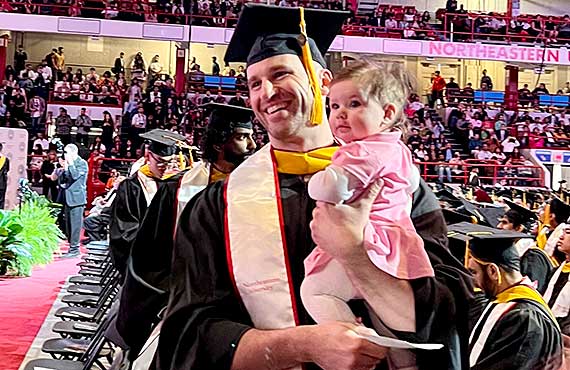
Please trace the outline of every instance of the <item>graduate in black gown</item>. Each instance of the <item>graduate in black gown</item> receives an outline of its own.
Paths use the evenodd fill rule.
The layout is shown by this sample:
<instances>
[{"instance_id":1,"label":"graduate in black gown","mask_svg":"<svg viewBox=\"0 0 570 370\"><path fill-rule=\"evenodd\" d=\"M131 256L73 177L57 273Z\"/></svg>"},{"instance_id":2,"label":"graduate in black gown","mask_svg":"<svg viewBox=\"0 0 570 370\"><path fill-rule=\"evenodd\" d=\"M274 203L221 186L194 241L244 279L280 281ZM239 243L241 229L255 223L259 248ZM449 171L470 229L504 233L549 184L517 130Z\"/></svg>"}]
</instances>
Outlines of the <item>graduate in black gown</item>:
<instances>
[{"instance_id":1,"label":"graduate in black gown","mask_svg":"<svg viewBox=\"0 0 570 370\"><path fill-rule=\"evenodd\" d=\"M566 262L563 262L553 273L544 294L544 298L552 310L561 327L562 333L570 336L570 285L569 281L570 271L570 265L568 262L570 254L570 227L567 227L562 234L556 249L566 257Z\"/></svg>"},{"instance_id":2,"label":"graduate in black gown","mask_svg":"<svg viewBox=\"0 0 570 370\"><path fill-rule=\"evenodd\" d=\"M549 278L554 268L551 260L545 252L536 246L536 243L530 234L528 237L517 240L515 244L520 256L520 271L524 276L528 276L531 281L537 282L537 291L544 293ZM517 232L524 233L531 228L531 224L538 219L537 215L529 209L506 199L505 202L510 209L505 214L499 221L496 228L504 230L512 230Z\"/></svg>"},{"instance_id":3,"label":"graduate in black gown","mask_svg":"<svg viewBox=\"0 0 570 370\"><path fill-rule=\"evenodd\" d=\"M318 116L325 98L310 93L325 87L330 76L322 56L341 27L346 14L305 9L305 17L315 39L305 44L306 36L299 33L299 9L258 6L246 4L226 55L226 61L248 61L248 83L253 110L269 133L270 144L248 159L223 182L214 183L188 203L179 220L173 255L173 277L167 313L161 332L156 367L160 369L210 369L297 368L302 363L308 363L306 369L344 369L373 368L385 355L387 350L355 337L351 325L340 323L315 325L300 303L299 288L304 276L303 261L315 246L309 226L315 205L307 193L307 182L311 175L327 166L334 151L333 139L326 117ZM445 344L445 349L432 352L416 352L419 369L459 369L466 358L460 355L467 352L467 311L472 289L470 276L447 249L446 227L440 208L431 190L422 182L414 195L412 218L433 264L436 277L410 281L407 289L397 290L402 284L384 275L371 281L375 291L390 300L411 293L413 300L409 307L402 303L402 312L415 314L415 332L392 331L399 338L422 342L430 341ZM240 280L244 275L271 272L274 265L286 272L287 279ZM263 297L275 294L290 304L250 305ZM301 62L301 55L312 57L317 78L308 80L310 59ZM289 290L290 296L282 296L282 288ZM271 244L281 235L280 245ZM349 220L340 227L347 231ZM278 258L264 257L275 252ZM262 204L273 208L260 210Z\"/></svg>"},{"instance_id":4,"label":"graduate in black gown","mask_svg":"<svg viewBox=\"0 0 570 370\"><path fill-rule=\"evenodd\" d=\"M140 136L149 142L149 148L148 163L144 165L133 175L122 182L117 190L117 194L113 206L110 228L110 242L109 246L112 262L123 278L126 271L127 263L132 245L135 239L138 228L146 212L147 208L158 189L168 182L171 177L186 165L179 163L179 144L186 139L182 136L165 130L155 129Z\"/></svg>"},{"instance_id":5,"label":"graduate in black gown","mask_svg":"<svg viewBox=\"0 0 570 370\"><path fill-rule=\"evenodd\" d=\"M471 236L469 247L470 252L469 267L479 288L491 298L470 336L470 370L533 370L560 369L562 364L563 346L561 331L552 313L542 297L532 286L532 282L520 273L519 256L514 243L521 235L517 233L501 230L491 233L472 233L470 224L465 224L464 233Z\"/></svg>"},{"instance_id":6,"label":"graduate in black gown","mask_svg":"<svg viewBox=\"0 0 570 370\"><path fill-rule=\"evenodd\" d=\"M152 327L158 321L159 313L167 304L172 255L173 239L176 223L180 212L191 197L211 183L222 180L247 157L254 153L256 146L253 136L252 123L253 113L250 109L222 104L211 103L204 107L206 112L210 112L209 122L201 148L203 155L202 161L194 163L191 169L183 171L160 187L148 208L141 224L131 251L126 278L122 288L117 324L117 328L123 339L130 348L129 357L133 360L151 333Z\"/></svg>"}]
</instances>

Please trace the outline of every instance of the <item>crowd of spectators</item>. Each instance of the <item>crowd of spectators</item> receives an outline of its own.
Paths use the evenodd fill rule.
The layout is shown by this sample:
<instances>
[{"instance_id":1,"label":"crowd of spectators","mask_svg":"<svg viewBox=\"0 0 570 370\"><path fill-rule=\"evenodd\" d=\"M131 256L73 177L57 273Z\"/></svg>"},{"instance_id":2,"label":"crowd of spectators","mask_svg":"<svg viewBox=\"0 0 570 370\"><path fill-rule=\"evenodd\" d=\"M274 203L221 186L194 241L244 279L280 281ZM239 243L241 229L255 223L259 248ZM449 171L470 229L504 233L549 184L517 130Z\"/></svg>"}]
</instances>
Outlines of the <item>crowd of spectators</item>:
<instances>
[{"instance_id":1,"label":"crowd of spectators","mask_svg":"<svg viewBox=\"0 0 570 370\"><path fill-rule=\"evenodd\" d=\"M28 57L22 46L14 54L14 66L7 66L0 90L0 127L27 128L30 133L30 154L35 155L30 159L31 179L36 184L47 184L41 169L50 163L53 151L61 148L60 144L76 143L85 158L105 157L113 159L133 160L141 156L140 133L156 128L168 129L185 135L189 144L198 145L202 139L208 121L208 111L201 106L210 102L235 105L245 107L249 106L243 65L234 70L228 64L221 68L214 56L211 60L211 71L202 72L195 58L191 61L182 94L176 94L173 79L161 65L159 55L155 56L147 66L140 52L135 56L129 66L122 51L115 60L114 65L100 74L92 67L86 75L81 69L74 69L66 66L63 46L55 49L34 68L28 61ZM204 78L209 75L235 77L235 89L225 90L207 85ZM254 136L259 146L268 141L265 132L256 123ZM108 165L100 168L104 173L125 165L120 161L109 161ZM92 107L102 107L107 109L99 120L91 117ZM53 114L46 112L49 103L61 106L58 112ZM79 107L79 114L71 116L68 111L69 106Z\"/></svg>"},{"instance_id":2,"label":"crowd of spectators","mask_svg":"<svg viewBox=\"0 0 570 370\"><path fill-rule=\"evenodd\" d=\"M297 6L322 9L347 10L352 14L344 29L344 34L428 40L450 40L453 29L453 41L471 41L475 39L491 39L497 41L532 42L564 45L570 41L570 16L523 15L514 18L498 12L482 13L470 11L456 0L447 0L446 7L431 13L427 10L421 11L412 6L387 4L381 4L373 11L367 14L358 14L358 9L352 9L349 1L344 6L342 0L270 0L273 5L290 7ZM0 12L16 12L30 14L74 16L132 21L201 25L215 27L234 27L246 0L160 0L156 1L100 0L0 0Z\"/></svg>"}]
</instances>

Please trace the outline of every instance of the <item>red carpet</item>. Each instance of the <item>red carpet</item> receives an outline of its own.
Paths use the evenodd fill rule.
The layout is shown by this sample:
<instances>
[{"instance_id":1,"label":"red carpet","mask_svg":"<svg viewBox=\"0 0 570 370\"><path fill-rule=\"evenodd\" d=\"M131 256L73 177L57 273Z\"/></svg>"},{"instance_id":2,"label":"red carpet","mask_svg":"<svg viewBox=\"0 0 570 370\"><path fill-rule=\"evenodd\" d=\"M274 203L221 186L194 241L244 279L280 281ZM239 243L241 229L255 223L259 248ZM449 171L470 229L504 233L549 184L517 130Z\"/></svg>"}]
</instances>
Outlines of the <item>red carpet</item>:
<instances>
[{"instance_id":1,"label":"red carpet","mask_svg":"<svg viewBox=\"0 0 570 370\"><path fill-rule=\"evenodd\" d=\"M19 367L35 337L43 323L56 297L68 276L76 273L80 269L75 265L80 261L80 257L69 259L57 259L49 265L35 268L31 277L18 278L6 277L0 277L0 361L2 370L18 370Z\"/></svg>"}]
</instances>

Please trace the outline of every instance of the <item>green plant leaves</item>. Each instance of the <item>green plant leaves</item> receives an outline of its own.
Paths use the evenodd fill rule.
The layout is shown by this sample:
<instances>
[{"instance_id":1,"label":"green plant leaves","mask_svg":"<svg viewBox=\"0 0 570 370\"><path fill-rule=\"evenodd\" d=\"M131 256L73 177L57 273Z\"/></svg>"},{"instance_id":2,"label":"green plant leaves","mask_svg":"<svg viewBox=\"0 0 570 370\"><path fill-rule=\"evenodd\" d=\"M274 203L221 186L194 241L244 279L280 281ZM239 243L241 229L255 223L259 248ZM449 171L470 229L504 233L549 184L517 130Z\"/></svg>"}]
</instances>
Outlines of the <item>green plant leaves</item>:
<instances>
[{"instance_id":1,"label":"green plant leaves","mask_svg":"<svg viewBox=\"0 0 570 370\"><path fill-rule=\"evenodd\" d=\"M56 224L56 218L61 209L61 205L50 202L46 197L40 196L29 188L28 183L20 183L20 195L21 203L19 207L12 211L0 210L0 273L8 268L12 269L14 274L23 275L30 275L34 265L46 264L52 261L54 252L58 250L60 241L65 237Z\"/></svg>"}]
</instances>

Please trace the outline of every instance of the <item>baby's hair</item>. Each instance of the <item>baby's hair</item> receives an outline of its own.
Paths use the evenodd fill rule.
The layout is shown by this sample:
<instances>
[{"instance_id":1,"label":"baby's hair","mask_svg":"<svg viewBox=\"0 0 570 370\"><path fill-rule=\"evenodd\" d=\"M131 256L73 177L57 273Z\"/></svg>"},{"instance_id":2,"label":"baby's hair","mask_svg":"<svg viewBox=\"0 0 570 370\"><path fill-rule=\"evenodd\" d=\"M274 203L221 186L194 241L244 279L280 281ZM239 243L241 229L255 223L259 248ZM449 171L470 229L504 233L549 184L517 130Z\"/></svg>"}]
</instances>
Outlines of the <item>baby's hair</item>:
<instances>
[{"instance_id":1,"label":"baby's hair","mask_svg":"<svg viewBox=\"0 0 570 370\"><path fill-rule=\"evenodd\" d=\"M364 98L369 99L374 99L383 107L391 102L396 108L395 119L392 125L389 129L398 129L402 131L404 135L408 133L408 121L404 111L409 96L412 91L415 91L413 78L410 75L400 63L380 63L363 60L353 62L339 72L332 81L332 85L336 83L348 80L352 81L359 87Z\"/></svg>"}]
</instances>

